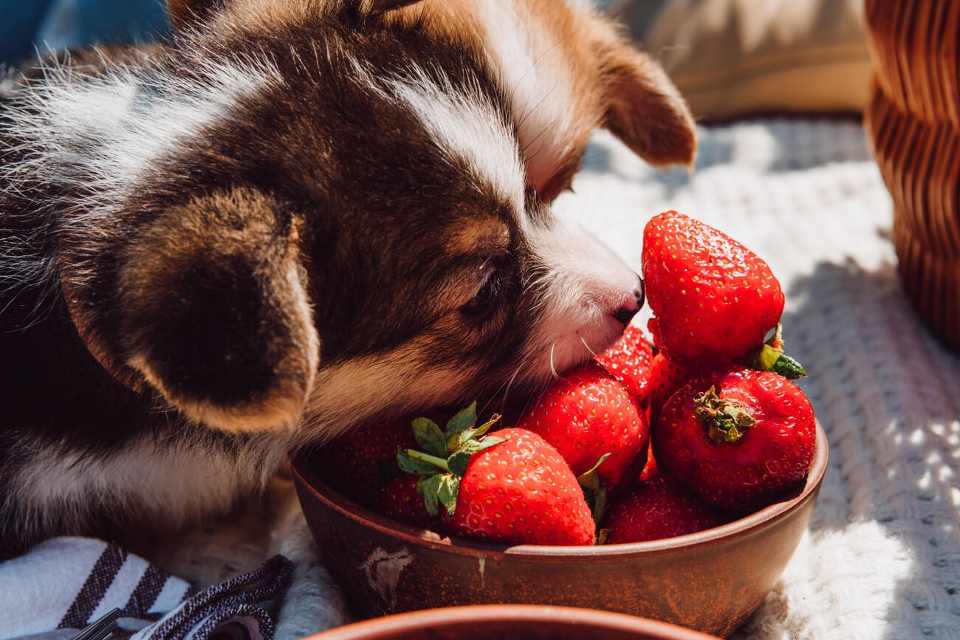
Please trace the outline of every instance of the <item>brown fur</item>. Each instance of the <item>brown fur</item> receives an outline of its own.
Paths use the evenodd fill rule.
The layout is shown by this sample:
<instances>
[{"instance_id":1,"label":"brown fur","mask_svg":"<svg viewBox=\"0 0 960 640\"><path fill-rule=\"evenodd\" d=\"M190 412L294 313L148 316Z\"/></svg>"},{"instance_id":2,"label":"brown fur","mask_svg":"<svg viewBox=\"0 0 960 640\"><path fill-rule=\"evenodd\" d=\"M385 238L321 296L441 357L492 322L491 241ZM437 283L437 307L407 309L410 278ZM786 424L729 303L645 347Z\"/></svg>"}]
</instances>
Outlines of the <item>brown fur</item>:
<instances>
[{"instance_id":1,"label":"brown fur","mask_svg":"<svg viewBox=\"0 0 960 640\"><path fill-rule=\"evenodd\" d=\"M299 258L301 218L282 218L280 206L263 194L243 188L196 198L182 207L173 208L140 232L138 242L127 247L121 257L119 294L125 305L120 328L128 365L143 374L144 378L190 417L202 424L223 424L235 430L262 428L264 424L293 427L301 416L319 360L319 344L305 288L307 278ZM218 306L224 313L196 315L195 297L223 298ZM250 308L234 308L233 301L247 298L257 303ZM195 388L216 389L219 396L195 396ZM223 280L213 279L212 286L200 286L222 268ZM217 382L227 369L234 374ZM264 345L255 351L248 348L251 343ZM157 292L176 292L172 299ZM177 353L187 343L190 353Z\"/></svg>"},{"instance_id":2,"label":"brown fur","mask_svg":"<svg viewBox=\"0 0 960 640\"><path fill-rule=\"evenodd\" d=\"M598 127L608 127L636 153L652 164L692 166L697 151L694 122L682 98L657 63L633 47L617 25L588 9L573 10L562 0L523 0L517 18L529 23L531 29L541 29L551 35L557 47L540 52L542 64L559 66L573 78L571 93L575 101L570 112L575 122L566 155L555 162L552 171L530 175L531 182L550 201L570 185L591 134ZM488 43L500 34L486 32L475 0L366 0L359 5L375 15L398 7L387 19L407 24L416 24L439 35L469 44L480 52L489 51ZM331 12L342 6L344 0L232 0L218 22L218 28L226 32L240 25L268 28L308 21L319 12ZM169 4L176 23L188 22L191 15L202 14L210 0L171 0ZM501 62L489 57L490 63L497 67Z\"/></svg>"}]
</instances>

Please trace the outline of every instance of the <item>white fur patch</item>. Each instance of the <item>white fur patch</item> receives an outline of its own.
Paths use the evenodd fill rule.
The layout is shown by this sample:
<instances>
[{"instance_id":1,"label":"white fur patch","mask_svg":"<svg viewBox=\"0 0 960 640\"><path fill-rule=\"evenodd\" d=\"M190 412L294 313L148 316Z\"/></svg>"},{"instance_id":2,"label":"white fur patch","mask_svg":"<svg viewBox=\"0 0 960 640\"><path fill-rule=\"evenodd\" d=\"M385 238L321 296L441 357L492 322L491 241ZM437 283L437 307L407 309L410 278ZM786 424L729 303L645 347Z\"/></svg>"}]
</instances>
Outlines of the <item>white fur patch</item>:
<instances>
[{"instance_id":1,"label":"white fur patch","mask_svg":"<svg viewBox=\"0 0 960 640\"><path fill-rule=\"evenodd\" d=\"M570 151L576 134L574 118L576 104L569 64L562 58L561 44L530 12L524 3L516 0L476 0L477 10L486 33L485 43L494 68L499 70L510 99L518 131L529 183L541 186L554 175Z\"/></svg>"},{"instance_id":2,"label":"white fur patch","mask_svg":"<svg viewBox=\"0 0 960 640\"><path fill-rule=\"evenodd\" d=\"M437 145L452 157L466 161L480 179L486 181L511 203L518 212L523 210L525 183L523 170L516 141L511 129L478 87L464 92L454 87L443 75L439 81L430 77L420 66L413 65L408 77L395 79L389 83L390 92L409 107L421 121L429 133L435 136Z\"/></svg>"},{"instance_id":3,"label":"white fur patch","mask_svg":"<svg viewBox=\"0 0 960 640\"><path fill-rule=\"evenodd\" d=\"M26 157L25 161L0 167L0 180L15 190L24 179L71 189L79 201L60 204L97 215L111 209L133 189L151 164L229 113L237 101L284 80L271 60L236 57L228 60L208 61L191 71L187 77L177 77L147 63L139 67L115 66L102 76L89 76L65 66L47 67L45 82L18 93L9 110L10 128Z\"/></svg>"},{"instance_id":4,"label":"white fur patch","mask_svg":"<svg viewBox=\"0 0 960 640\"><path fill-rule=\"evenodd\" d=\"M237 447L237 452L225 451L205 439L204 434L191 428L189 437L165 437L148 431L137 441L125 447L102 453L83 454L72 448L23 440L17 443L18 455L31 463L14 478L3 512L16 514L12 522L25 533L50 530L49 518L66 518L66 524L77 531L89 525L90 515L105 507L107 512L131 513L166 526L177 526L204 515L228 510L240 495L262 489L288 454L287 442L283 438L271 437L253 438Z\"/></svg>"},{"instance_id":5,"label":"white fur patch","mask_svg":"<svg viewBox=\"0 0 960 640\"><path fill-rule=\"evenodd\" d=\"M532 369L554 374L580 362L592 353L598 353L611 344L623 330L623 326L612 316L618 309L634 300L634 292L639 285L638 275L616 254L579 224L557 218L548 227L529 222L523 225L527 241L542 263L542 271L529 285L541 298L541 320L531 346Z\"/></svg>"}]
</instances>

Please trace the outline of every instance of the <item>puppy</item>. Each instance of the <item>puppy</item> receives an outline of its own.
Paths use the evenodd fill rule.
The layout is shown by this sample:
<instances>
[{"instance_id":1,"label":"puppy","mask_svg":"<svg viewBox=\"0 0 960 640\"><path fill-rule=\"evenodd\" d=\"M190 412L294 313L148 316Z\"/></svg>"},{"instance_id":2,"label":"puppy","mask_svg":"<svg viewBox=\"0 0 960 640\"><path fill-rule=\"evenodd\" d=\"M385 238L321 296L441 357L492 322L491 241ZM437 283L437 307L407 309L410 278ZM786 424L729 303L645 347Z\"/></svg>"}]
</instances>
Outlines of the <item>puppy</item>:
<instances>
[{"instance_id":1,"label":"puppy","mask_svg":"<svg viewBox=\"0 0 960 640\"><path fill-rule=\"evenodd\" d=\"M326 439L374 415L392 415L466 400L510 386L532 389L612 342L639 307L643 287L636 274L589 234L554 217L548 204L569 185L592 129L604 125L653 164L691 163L696 143L690 114L664 74L585 4L551 0L170 0L175 37L162 45L81 53L39 63L8 83L0 113L0 458L0 544L7 553L54 534L105 535L132 524L171 527L229 508L239 496L258 491L292 449Z\"/></svg>"}]
</instances>

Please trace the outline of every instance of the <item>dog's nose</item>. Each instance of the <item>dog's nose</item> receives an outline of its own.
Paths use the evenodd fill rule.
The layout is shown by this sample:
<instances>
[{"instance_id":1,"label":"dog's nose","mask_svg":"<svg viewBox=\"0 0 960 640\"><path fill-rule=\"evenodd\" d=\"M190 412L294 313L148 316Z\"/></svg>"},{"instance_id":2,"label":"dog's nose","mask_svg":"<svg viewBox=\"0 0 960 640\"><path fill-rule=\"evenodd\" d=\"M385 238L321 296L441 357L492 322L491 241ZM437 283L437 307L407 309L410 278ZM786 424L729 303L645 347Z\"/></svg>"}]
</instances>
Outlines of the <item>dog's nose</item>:
<instances>
[{"instance_id":1,"label":"dog's nose","mask_svg":"<svg viewBox=\"0 0 960 640\"><path fill-rule=\"evenodd\" d=\"M638 275L638 283L637 287L633 292L633 300L629 301L622 306L614 313L614 317L620 322L625 325L630 323L643 306L645 302L645 288L643 280Z\"/></svg>"},{"instance_id":2,"label":"dog's nose","mask_svg":"<svg viewBox=\"0 0 960 640\"><path fill-rule=\"evenodd\" d=\"M614 317L621 323L625 325L629 324L633 318L637 313L640 309L633 309L626 307L622 307L615 312Z\"/></svg>"},{"instance_id":3,"label":"dog's nose","mask_svg":"<svg viewBox=\"0 0 960 640\"><path fill-rule=\"evenodd\" d=\"M645 293L645 283L643 279L638 274L637 278L638 282L638 286L634 291L634 296L637 303L638 309L643 307L645 303L646 294Z\"/></svg>"}]
</instances>

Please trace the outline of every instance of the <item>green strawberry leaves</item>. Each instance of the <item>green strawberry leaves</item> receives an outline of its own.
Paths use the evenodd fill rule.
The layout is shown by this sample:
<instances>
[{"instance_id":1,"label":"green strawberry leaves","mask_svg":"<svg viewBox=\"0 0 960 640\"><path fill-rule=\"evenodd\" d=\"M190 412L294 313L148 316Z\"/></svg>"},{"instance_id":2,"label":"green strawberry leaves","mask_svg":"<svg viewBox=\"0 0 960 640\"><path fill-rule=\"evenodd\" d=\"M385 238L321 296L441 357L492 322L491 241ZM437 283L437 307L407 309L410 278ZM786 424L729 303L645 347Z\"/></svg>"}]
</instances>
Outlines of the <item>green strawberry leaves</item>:
<instances>
[{"instance_id":1,"label":"green strawberry leaves","mask_svg":"<svg viewBox=\"0 0 960 640\"><path fill-rule=\"evenodd\" d=\"M439 515L439 507L442 506L450 516L455 512L461 477L452 473L440 473L420 478L417 484L418 493L423 497L425 508L429 515L434 516Z\"/></svg>"},{"instance_id":2,"label":"green strawberry leaves","mask_svg":"<svg viewBox=\"0 0 960 640\"><path fill-rule=\"evenodd\" d=\"M459 451L468 443L480 439L500 420L501 416L495 414L486 422L479 426L474 426L477 420L475 408L475 402L464 411L469 411L470 422L466 424L459 418L463 412L458 413L447 425L447 443L448 451Z\"/></svg>"},{"instance_id":3,"label":"green strawberry leaves","mask_svg":"<svg viewBox=\"0 0 960 640\"><path fill-rule=\"evenodd\" d=\"M416 442L425 451L435 456L446 457L447 453L447 440L443 432L438 425L428 418L421 417L413 420L411 424Z\"/></svg>"},{"instance_id":4,"label":"green strawberry leaves","mask_svg":"<svg viewBox=\"0 0 960 640\"><path fill-rule=\"evenodd\" d=\"M448 422L446 426L446 432L448 437L458 434L475 425L477 420L477 402L473 401L470 405L453 416Z\"/></svg>"},{"instance_id":5,"label":"green strawberry leaves","mask_svg":"<svg viewBox=\"0 0 960 640\"><path fill-rule=\"evenodd\" d=\"M441 505L451 517L455 511L461 480L473 455L504 442L504 438L485 435L500 419L500 415L495 415L482 425L476 426L477 418L476 401L449 420L444 431L434 422L426 418L416 418L411 424L416 442L423 450L406 449L397 451L397 465L406 473L422 476L417 483L418 492L423 498L426 511L433 516L438 515Z\"/></svg>"},{"instance_id":6,"label":"green strawberry leaves","mask_svg":"<svg viewBox=\"0 0 960 640\"><path fill-rule=\"evenodd\" d=\"M397 463L401 470L409 474L429 476L437 472L437 465L432 460L428 461L419 459L413 455L420 453L412 450L400 450L397 455Z\"/></svg>"},{"instance_id":7,"label":"green strawberry leaves","mask_svg":"<svg viewBox=\"0 0 960 640\"><path fill-rule=\"evenodd\" d=\"M445 509L450 516L455 512L457 499L459 494L460 476L449 474L442 474L437 493L437 497L439 502Z\"/></svg>"},{"instance_id":8,"label":"green strawberry leaves","mask_svg":"<svg viewBox=\"0 0 960 640\"><path fill-rule=\"evenodd\" d=\"M791 380L797 379L807 375L805 368L795 359L784 352L784 343L782 337L782 325L778 324L775 328L771 329L768 333L764 344L752 359L751 366L762 371L771 371Z\"/></svg>"},{"instance_id":9,"label":"green strawberry leaves","mask_svg":"<svg viewBox=\"0 0 960 640\"><path fill-rule=\"evenodd\" d=\"M439 491L444 479L442 474L434 474L436 475L427 476L420 478L417 483L417 488L418 492L423 498L426 511L432 516L436 516L439 512Z\"/></svg>"},{"instance_id":10,"label":"green strawberry leaves","mask_svg":"<svg viewBox=\"0 0 960 640\"><path fill-rule=\"evenodd\" d=\"M604 516L607 504L607 492L597 472L600 466L610 457L611 453L604 453L591 468L576 478L583 491L586 502L591 510L592 515L599 532L599 528Z\"/></svg>"}]
</instances>

